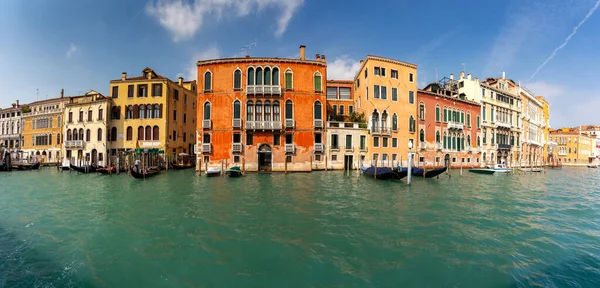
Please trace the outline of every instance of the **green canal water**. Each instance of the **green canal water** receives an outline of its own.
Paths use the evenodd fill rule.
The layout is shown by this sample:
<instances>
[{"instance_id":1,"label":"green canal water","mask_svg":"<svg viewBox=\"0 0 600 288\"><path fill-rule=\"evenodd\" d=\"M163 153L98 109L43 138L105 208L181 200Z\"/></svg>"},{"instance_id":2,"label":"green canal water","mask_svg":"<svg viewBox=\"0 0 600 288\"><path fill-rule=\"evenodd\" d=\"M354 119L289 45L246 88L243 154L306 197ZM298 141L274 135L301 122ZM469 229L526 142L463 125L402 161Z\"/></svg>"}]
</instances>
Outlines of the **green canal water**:
<instances>
[{"instance_id":1,"label":"green canal water","mask_svg":"<svg viewBox=\"0 0 600 288\"><path fill-rule=\"evenodd\" d=\"M237 179L196 177L192 171L172 171L144 181L124 176L79 175L46 168L40 171L0 173L0 287L531 287L600 287L600 170L579 168L550 171L546 174L498 176L453 173L452 177L444 176L439 179L415 179L410 188L403 182L374 181L365 177L344 177L343 172L320 172L301 174L253 174Z\"/></svg>"}]
</instances>

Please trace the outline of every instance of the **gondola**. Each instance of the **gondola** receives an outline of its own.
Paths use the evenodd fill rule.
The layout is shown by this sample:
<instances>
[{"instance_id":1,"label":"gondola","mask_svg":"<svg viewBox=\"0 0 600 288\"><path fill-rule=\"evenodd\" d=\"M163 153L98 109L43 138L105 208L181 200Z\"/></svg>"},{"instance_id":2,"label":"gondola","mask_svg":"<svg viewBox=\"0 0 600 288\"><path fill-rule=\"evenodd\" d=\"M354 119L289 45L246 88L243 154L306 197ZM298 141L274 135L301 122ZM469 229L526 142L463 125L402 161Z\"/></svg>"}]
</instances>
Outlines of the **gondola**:
<instances>
[{"instance_id":1,"label":"gondola","mask_svg":"<svg viewBox=\"0 0 600 288\"><path fill-rule=\"evenodd\" d=\"M143 179L152 177L157 175L160 173L160 169L154 168L148 168L147 171L146 171L142 173L137 172L132 166L130 169L131 176L137 179Z\"/></svg>"},{"instance_id":2,"label":"gondola","mask_svg":"<svg viewBox=\"0 0 600 288\"><path fill-rule=\"evenodd\" d=\"M242 175L242 171L239 166L235 166L230 168L226 171L227 176L232 177L241 177Z\"/></svg>"},{"instance_id":3,"label":"gondola","mask_svg":"<svg viewBox=\"0 0 600 288\"><path fill-rule=\"evenodd\" d=\"M416 177L433 178L443 173L447 170L447 167L434 168L430 170L425 171L423 168L416 167L412 167L411 170L411 175ZM401 167L402 170L407 170L407 168L405 167Z\"/></svg>"},{"instance_id":4,"label":"gondola","mask_svg":"<svg viewBox=\"0 0 600 288\"><path fill-rule=\"evenodd\" d=\"M192 164L184 164L172 163L171 165L173 169L178 170L182 170L191 168L196 167Z\"/></svg>"},{"instance_id":5,"label":"gondola","mask_svg":"<svg viewBox=\"0 0 600 288\"><path fill-rule=\"evenodd\" d=\"M96 170L97 173L105 175L111 174L115 174L116 172L116 167L114 166L110 166L112 167L100 167L97 169Z\"/></svg>"},{"instance_id":6,"label":"gondola","mask_svg":"<svg viewBox=\"0 0 600 288\"><path fill-rule=\"evenodd\" d=\"M408 175L408 171L406 169L396 168L394 170L393 168L394 174L392 178L394 180L400 180Z\"/></svg>"},{"instance_id":7,"label":"gondola","mask_svg":"<svg viewBox=\"0 0 600 288\"><path fill-rule=\"evenodd\" d=\"M95 173L97 169L97 167L93 165L79 166L77 166L70 164L70 167L71 169L81 173Z\"/></svg>"},{"instance_id":8,"label":"gondola","mask_svg":"<svg viewBox=\"0 0 600 288\"><path fill-rule=\"evenodd\" d=\"M387 167L377 167L377 168L373 166L367 168L363 165L361 168L363 172L366 176L373 177L378 180L388 180L393 179L395 174L394 169Z\"/></svg>"},{"instance_id":9,"label":"gondola","mask_svg":"<svg viewBox=\"0 0 600 288\"><path fill-rule=\"evenodd\" d=\"M35 162L37 163L29 164L26 163L22 164L14 164L12 167L12 169L23 171L26 170L35 170L39 169L41 163L39 162Z\"/></svg>"}]
</instances>

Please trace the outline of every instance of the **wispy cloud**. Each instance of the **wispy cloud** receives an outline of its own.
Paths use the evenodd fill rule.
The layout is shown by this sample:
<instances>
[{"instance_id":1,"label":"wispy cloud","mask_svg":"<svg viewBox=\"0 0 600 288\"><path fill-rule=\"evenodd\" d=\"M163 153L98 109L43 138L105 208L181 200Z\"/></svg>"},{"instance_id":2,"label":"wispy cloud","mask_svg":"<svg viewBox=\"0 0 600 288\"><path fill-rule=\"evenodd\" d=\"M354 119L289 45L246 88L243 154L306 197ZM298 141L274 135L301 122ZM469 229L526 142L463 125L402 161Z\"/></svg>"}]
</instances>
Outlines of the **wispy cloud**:
<instances>
[{"instance_id":1,"label":"wispy cloud","mask_svg":"<svg viewBox=\"0 0 600 288\"><path fill-rule=\"evenodd\" d=\"M70 43L70 45L66 53L66 57L68 58L72 58L71 57L74 53L78 51L78 47L73 43Z\"/></svg>"},{"instance_id":2,"label":"wispy cloud","mask_svg":"<svg viewBox=\"0 0 600 288\"><path fill-rule=\"evenodd\" d=\"M582 20L574 27L572 32L567 37L563 42L563 43L556 48L554 50L551 54L535 71L530 77L527 81L530 81L538 74L540 70L556 56L557 52L565 47L573 36L577 33L578 29L588 20L597 9L600 5L600 0L595 3L595 4Z\"/></svg>"},{"instance_id":3,"label":"wispy cloud","mask_svg":"<svg viewBox=\"0 0 600 288\"><path fill-rule=\"evenodd\" d=\"M146 12L150 15L158 19L159 23L173 35L173 41L177 42L192 38L202 27L207 16L211 15L220 20L225 11L233 11L234 17L244 17L255 11L261 11L267 8L274 8L279 10L276 27L274 33L277 37L282 36L286 30L296 10L303 5L304 0L195 0L191 1L177 0L159 0L149 3L146 7Z\"/></svg>"},{"instance_id":4,"label":"wispy cloud","mask_svg":"<svg viewBox=\"0 0 600 288\"><path fill-rule=\"evenodd\" d=\"M333 62L328 62L327 69L327 79L346 80L353 80L360 67L360 62L350 58L345 55L335 59Z\"/></svg>"},{"instance_id":5,"label":"wispy cloud","mask_svg":"<svg viewBox=\"0 0 600 288\"><path fill-rule=\"evenodd\" d=\"M415 50L417 51L411 58L417 60L427 56L429 54L434 51L438 48L442 46L445 42L456 34L460 30L459 27L456 28L437 35L424 44Z\"/></svg>"},{"instance_id":6,"label":"wispy cloud","mask_svg":"<svg viewBox=\"0 0 600 288\"><path fill-rule=\"evenodd\" d=\"M189 66L186 67L184 72L178 74L177 77L183 77L187 80L197 80L198 76L198 70L196 64L197 61L204 60L220 58L222 54L221 50L219 49L217 45L212 45L204 50L194 53L190 62Z\"/></svg>"}]
</instances>

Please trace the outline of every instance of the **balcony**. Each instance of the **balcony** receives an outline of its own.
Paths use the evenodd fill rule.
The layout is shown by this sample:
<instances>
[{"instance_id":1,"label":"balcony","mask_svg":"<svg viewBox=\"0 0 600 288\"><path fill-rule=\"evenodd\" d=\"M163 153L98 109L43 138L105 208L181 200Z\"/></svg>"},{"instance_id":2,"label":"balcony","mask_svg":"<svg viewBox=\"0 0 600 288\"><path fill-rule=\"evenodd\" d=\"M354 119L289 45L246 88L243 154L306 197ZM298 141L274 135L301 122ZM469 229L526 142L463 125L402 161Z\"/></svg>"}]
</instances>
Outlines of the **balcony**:
<instances>
[{"instance_id":1,"label":"balcony","mask_svg":"<svg viewBox=\"0 0 600 288\"><path fill-rule=\"evenodd\" d=\"M240 143L233 143L232 148L232 152L237 153L241 153L243 148L242 144Z\"/></svg>"},{"instance_id":2,"label":"balcony","mask_svg":"<svg viewBox=\"0 0 600 288\"><path fill-rule=\"evenodd\" d=\"M435 147L437 151L441 151L442 149L442 143L437 143L436 142Z\"/></svg>"},{"instance_id":3,"label":"balcony","mask_svg":"<svg viewBox=\"0 0 600 288\"><path fill-rule=\"evenodd\" d=\"M496 123L497 127L500 127L509 129L513 126L510 123L497 121Z\"/></svg>"},{"instance_id":4,"label":"balcony","mask_svg":"<svg viewBox=\"0 0 600 288\"><path fill-rule=\"evenodd\" d=\"M282 128L281 122L277 121L247 121L246 124L246 130L281 130Z\"/></svg>"},{"instance_id":5,"label":"balcony","mask_svg":"<svg viewBox=\"0 0 600 288\"><path fill-rule=\"evenodd\" d=\"M320 143L315 143L314 146L314 152L316 153L320 153L324 152L324 144Z\"/></svg>"},{"instance_id":6,"label":"balcony","mask_svg":"<svg viewBox=\"0 0 600 288\"><path fill-rule=\"evenodd\" d=\"M293 128L295 127L295 123L294 119L285 119L285 128Z\"/></svg>"},{"instance_id":7,"label":"balcony","mask_svg":"<svg viewBox=\"0 0 600 288\"><path fill-rule=\"evenodd\" d=\"M32 116L45 115L52 114L61 113L64 111L61 109L52 109L48 110L45 110L26 113L23 113L22 116L23 118Z\"/></svg>"},{"instance_id":8,"label":"balcony","mask_svg":"<svg viewBox=\"0 0 600 288\"><path fill-rule=\"evenodd\" d=\"M384 128L380 127L371 127L371 134L374 135L391 135L391 129L390 129L387 127Z\"/></svg>"},{"instance_id":9,"label":"balcony","mask_svg":"<svg viewBox=\"0 0 600 288\"><path fill-rule=\"evenodd\" d=\"M319 119L315 119L314 122L314 128L323 128L323 120Z\"/></svg>"},{"instance_id":10,"label":"balcony","mask_svg":"<svg viewBox=\"0 0 600 288\"><path fill-rule=\"evenodd\" d=\"M65 148L83 148L84 143L83 140L69 140L64 142Z\"/></svg>"},{"instance_id":11,"label":"balcony","mask_svg":"<svg viewBox=\"0 0 600 288\"><path fill-rule=\"evenodd\" d=\"M240 119L232 119L232 127L238 129L240 129L242 126L242 120Z\"/></svg>"},{"instance_id":12,"label":"balcony","mask_svg":"<svg viewBox=\"0 0 600 288\"><path fill-rule=\"evenodd\" d=\"M464 126L462 123L458 122L451 121L447 123L447 125L448 129L461 130L463 130Z\"/></svg>"},{"instance_id":13,"label":"balcony","mask_svg":"<svg viewBox=\"0 0 600 288\"><path fill-rule=\"evenodd\" d=\"M420 142L419 145L421 150L426 150L427 146L427 142Z\"/></svg>"},{"instance_id":14,"label":"balcony","mask_svg":"<svg viewBox=\"0 0 600 288\"><path fill-rule=\"evenodd\" d=\"M211 144L209 143L203 143L202 146L202 153L211 153Z\"/></svg>"},{"instance_id":15,"label":"balcony","mask_svg":"<svg viewBox=\"0 0 600 288\"><path fill-rule=\"evenodd\" d=\"M355 149L351 146L346 146L345 149L346 152L353 152L354 150Z\"/></svg>"},{"instance_id":16,"label":"balcony","mask_svg":"<svg viewBox=\"0 0 600 288\"><path fill-rule=\"evenodd\" d=\"M293 144L285 144L285 153L294 153L295 151L295 145Z\"/></svg>"},{"instance_id":17,"label":"balcony","mask_svg":"<svg viewBox=\"0 0 600 288\"><path fill-rule=\"evenodd\" d=\"M471 146L467 146L466 148L467 152L472 153L473 153L473 147Z\"/></svg>"},{"instance_id":18,"label":"balcony","mask_svg":"<svg viewBox=\"0 0 600 288\"><path fill-rule=\"evenodd\" d=\"M337 145L331 145L330 148L331 151L339 151L339 146Z\"/></svg>"},{"instance_id":19,"label":"balcony","mask_svg":"<svg viewBox=\"0 0 600 288\"><path fill-rule=\"evenodd\" d=\"M513 145L507 144L497 144L498 148L499 149L506 150L510 150L512 146Z\"/></svg>"},{"instance_id":20,"label":"balcony","mask_svg":"<svg viewBox=\"0 0 600 288\"><path fill-rule=\"evenodd\" d=\"M366 146L363 146L359 148L359 151L362 152L367 152L367 150Z\"/></svg>"},{"instance_id":21,"label":"balcony","mask_svg":"<svg viewBox=\"0 0 600 288\"><path fill-rule=\"evenodd\" d=\"M211 129L211 120L203 120L202 125L203 129Z\"/></svg>"},{"instance_id":22,"label":"balcony","mask_svg":"<svg viewBox=\"0 0 600 288\"><path fill-rule=\"evenodd\" d=\"M247 95L281 95L281 86L279 85L247 85Z\"/></svg>"}]
</instances>

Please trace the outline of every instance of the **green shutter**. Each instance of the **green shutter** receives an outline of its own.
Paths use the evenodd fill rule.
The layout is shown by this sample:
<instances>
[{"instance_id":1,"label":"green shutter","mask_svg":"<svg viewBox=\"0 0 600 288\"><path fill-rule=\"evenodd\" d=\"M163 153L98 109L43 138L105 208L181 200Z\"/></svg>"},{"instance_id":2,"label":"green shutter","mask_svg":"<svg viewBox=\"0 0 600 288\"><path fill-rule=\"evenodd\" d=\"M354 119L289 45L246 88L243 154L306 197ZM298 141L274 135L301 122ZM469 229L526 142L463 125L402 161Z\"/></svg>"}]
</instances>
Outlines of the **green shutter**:
<instances>
[{"instance_id":1,"label":"green shutter","mask_svg":"<svg viewBox=\"0 0 600 288\"><path fill-rule=\"evenodd\" d=\"M322 91L321 88L321 76L317 75L314 76L314 81L315 91Z\"/></svg>"},{"instance_id":2,"label":"green shutter","mask_svg":"<svg viewBox=\"0 0 600 288\"><path fill-rule=\"evenodd\" d=\"M285 88L289 90L291 90L293 86L291 85L293 84L292 82L293 76L292 78L292 73L285 73Z\"/></svg>"},{"instance_id":3,"label":"green shutter","mask_svg":"<svg viewBox=\"0 0 600 288\"><path fill-rule=\"evenodd\" d=\"M470 114L467 114L467 126L470 127L471 127L471 125Z\"/></svg>"},{"instance_id":4,"label":"green shutter","mask_svg":"<svg viewBox=\"0 0 600 288\"><path fill-rule=\"evenodd\" d=\"M448 109L444 108L444 122L447 122L447 110Z\"/></svg>"},{"instance_id":5,"label":"green shutter","mask_svg":"<svg viewBox=\"0 0 600 288\"><path fill-rule=\"evenodd\" d=\"M445 134L443 137L443 148L446 149L447 147L447 137Z\"/></svg>"},{"instance_id":6,"label":"green shutter","mask_svg":"<svg viewBox=\"0 0 600 288\"><path fill-rule=\"evenodd\" d=\"M461 123L464 124L464 112L461 112Z\"/></svg>"},{"instance_id":7,"label":"green shutter","mask_svg":"<svg viewBox=\"0 0 600 288\"><path fill-rule=\"evenodd\" d=\"M439 122L440 120L440 108L438 107L436 107L436 122Z\"/></svg>"}]
</instances>

